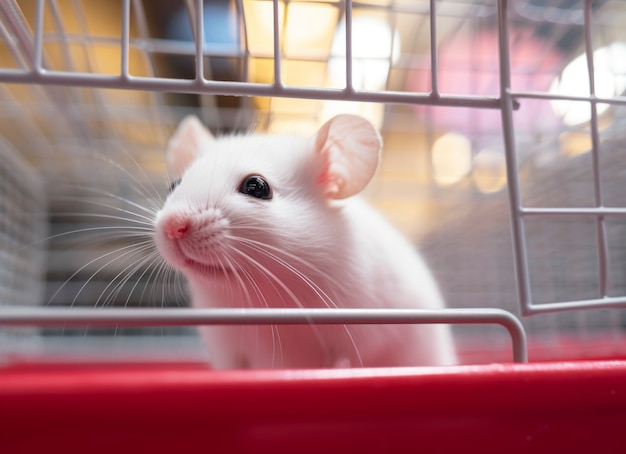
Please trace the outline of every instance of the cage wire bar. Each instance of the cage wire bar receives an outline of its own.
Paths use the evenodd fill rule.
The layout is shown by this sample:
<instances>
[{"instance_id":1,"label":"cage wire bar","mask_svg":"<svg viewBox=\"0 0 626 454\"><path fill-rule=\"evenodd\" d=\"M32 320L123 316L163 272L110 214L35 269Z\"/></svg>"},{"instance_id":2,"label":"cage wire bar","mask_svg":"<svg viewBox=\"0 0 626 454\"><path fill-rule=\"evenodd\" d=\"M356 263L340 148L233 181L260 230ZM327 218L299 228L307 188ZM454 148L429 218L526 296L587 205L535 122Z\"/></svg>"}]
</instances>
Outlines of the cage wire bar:
<instances>
[{"instance_id":1,"label":"cage wire bar","mask_svg":"<svg viewBox=\"0 0 626 454\"><path fill-rule=\"evenodd\" d=\"M626 105L626 97L622 96L603 98L596 95L592 35L592 0L583 0L583 35L587 74L589 82L589 96L571 96L532 92L514 91L510 85L507 20L499 20L501 96L503 104L501 112L505 144L506 162L512 226L520 309L523 315L532 315L544 313L591 309L626 307L626 296L611 297L607 294L609 274L609 263L608 246L605 221L606 217L626 217L626 209L622 208L605 207L603 201L603 189L600 171L600 145L597 105L601 103ZM594 207L582 208L531 208L523 206L520 195L515 138L511 109L504 105L514 98L521 99L534 99L580 101L589 103ZM595 219L598 267L599 297L594 299L533 304L524 229L524 218L531 216L553 217L562 216L583 216ZM508 0L500 0L498 4L501 18L507 18Z\"/></svg>"},{"instance_id":2,"label":"cage wire bar","mask_svg":"<svg viewBox=\"0 0 626 454\"><path fill-rule=\"evenodd\" d=\"M196 77L192 79L135 76L130 73L129 64L131 7L137 2L133 0L123 0L120 74L111 75L63 71L48 68L43 50L43 24L45 0L38 0L35 28L31 36L17 3L12 0L0 2L0 12L13 31L17 46L29 57L24 61L23 55L11 48L22 68L0 68L0 82L28 84L121 89L220 95L294 98L495 109L500 110L505 153L513 245L520 311L524 315L592 308L626 307L626 296L612 297L607 295L608 271L608 251L605 227L605 217L626 217L626 208L604 207L599 165L599 131L596 105L601 103L626 105L626 96L603 98L595 95L591 0L584 0L584 38L590 96L574 96L512 90L509 45L508 0L497 0L498 45L500 93L498 97L439 94L436 0L430 0L431 93L416 93L354 89L352 76L352 0L345 0L346 41L345 58L346 85L343 89L285 86L281 76L281 61L279 0L273 0L274 82L269 84L245 82L208 80L204 75L204 58L209 55L204 40L203 0L187 1L188 9L195 19L193 33ZM520 191L513 113L523 99L567 100L588 102L591 109L591 134L595 206L586 208L529 208L523 206ZM222 323L236 324L337 323L494 323L504 326L511 334L515 361L526 361L526 338L522 325L512 313L498 309L448 309L440 311L354 310L304 310L290 311L270 309L245 309L229 312L206 312L196 309L181 310L159 309L124 310L40 308L0 308L0 325L74 325L182 325ZM534 304L532 300L524 226L524 218L534 216L550 217L565 216L581 216L595 219L598 258L599 294L597 299ZM237 0L237 9L243 11L242 2Z\"/></svg>"},{"instance_id":3,"label":"cage wire bar","mask_svg":"<svg viewBox=\"0 0 626 454\"><path fill-rule=\"evenodd\" d=\"M99 88L121 89L237 96L275 97L346 101L448 106L499 109L501 101L496 97L431 93L416 93L368 90L356 90L352 85L351 17L348 13L351 9L351 0L346 0L346 76L346 87L342 89L324 88L312 88L283 85L280 76L280 42L275 40L274 53L275 82L271 84L248 82L210 80L204 77L204 66L203 59L208 53L200 33L194 33L194 53L196 57L196 79L190 79L135 76L129 73L128 61L130 42L129 30L130 0L124 0L123 26L124 30L120 42L122 59L120 63L120 74L116 75L81 73L49 69L45 67L45 60L41 54L45 0L38 0L36 23L37 27L33 34L35 43L30 42L28 34L22 33L17 34L18 46L39 49L31 54L30 69L0 68L0 82ZM0 11L15 30L27 25L15 0L0 2ZM204 30L204 18L202 14L196 14L194 25L198 30ZM276 27L274 31L275 38L280 38L279 25L275 16ZM202 11L202 0L196 0L193 8ZM273 0L276 15L278 11L279 0Z\"/></svg>"},{"instance_id":4,"label":"cage wire bar","mask_svg":"<svg viewBox=\"0 0 626 454\"><path fill-rule=\"evenodd\" d=\"M246 325L293 325L324 324L332 325L361 324L492 324L501 326L506 329L511 339L514 362L527 362L527 342L524 329L519 319L509 312L501 309L454 309L432 310L406 309L261 309L240 308L228 309L222 308L200 309L95 309L59 308L49 309L37 308L10 308L0 311L0 325L20 326L147 326Z\"/></svg>"}]
</instances>

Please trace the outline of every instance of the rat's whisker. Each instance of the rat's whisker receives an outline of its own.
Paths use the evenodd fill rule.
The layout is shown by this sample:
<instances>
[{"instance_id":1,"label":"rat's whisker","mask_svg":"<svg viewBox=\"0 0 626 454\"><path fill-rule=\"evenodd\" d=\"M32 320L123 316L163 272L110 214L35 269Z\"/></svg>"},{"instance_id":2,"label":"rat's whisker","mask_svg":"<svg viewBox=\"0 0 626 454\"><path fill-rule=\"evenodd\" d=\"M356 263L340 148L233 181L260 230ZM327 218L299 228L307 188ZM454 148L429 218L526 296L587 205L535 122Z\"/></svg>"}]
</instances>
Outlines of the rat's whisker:
<instances>
[{"instance_id":1,"label":"rat's whisker","mask_svg":"<svg viewBox=\"0 0 626 454\"><path fill-rule=\"evenodd\" d=\"M132 231L125 235L125 237L135 234L147 235L152 233L151 229L141 226L100 226L96 227L89 227L67 231L57 234L49 236L30 245L32 245L49 240L56 239L63 237L85 233L94 232L98 233L111 232L115 233L119 232ZM119 236L115 236L115 238L119 238Z\"/></svg>"},{"instance_id":2,"label":"rat's whisker","mask_svg":"<svg viewBox=\"0 0 626 454\"><path fill-rule=\"evenodd\" d=\"M232 259L225 253L224 256L218 259L219 265L224 269L230 270L235 278L239 287L244 294L245 302L245 306L250 306L252 301L250 293L246 285L241 276L241 274L236 265L236 262ZM262 295L259 293L260 297Z\"/></svg>"},{"instance_id":3,"label":"rat's whisker","mask_svg":"<svg viewBox=\"0 0 626 454\"><path fill-rule=\"evenodd\" d=\"M327 307L337 307L337 305L330 296L325 293L314 281L309 278L302 272L280 257L276 254L268 251L264 249L265 244L256 241L245 239L239 239L239 241L246 244L257 252L264 255L269 259L280 265L303 281L308 286L312 289L322 302L324 302Z\"/></svg>"},{"instance_id":4,"label":"rat's whisker","mask_svg":"<svg viewBox=\"0 0 626 454\"><path fill-rule=\"evenodd\" d=\"M237 240L245 242L251 246L255 245L264 250L272 251L276 254L279 254L289 260L296 262L310 271L323 277L328 281L333 283L336 288L341 288L341 283L334 277L319 267L315 266L310 262L300 257L285 250L264 242L249 238L237 237ZM295 265L291 265L295 269Z\"/></svg>"},{"instance_id":5,"label":"rat's whisker","mask_svg":"<svg viewBox=\"0 0 626 454\"><path fill-rule=\"evenodd\" d=\"M139 298L139 305L143 306L143 297L145 290L150 284L155 268L155 264L160 262L161 258L157 251L153 249L147 255L143 264L138 265L138 270L143 266L145 268L137 278L136 281L130 290L125 302L124 307L129 307L131 299L136 290L146 275L148 275L144 282L142 291Z\"/></svg>"},{"instance_id":6,"label":"rat's whisker","mask_svg":"<svg viewBox=\"0 0 626 454\"><path fill-rule=\"evenodd\" d=\"M277 276L264 265L249 254L245 253L245 252L235 248L233 248L232 251L240 255L248 263L252 265L257 269L262 272L262 274L276 283L289 297L297 307L302 308L306 307L301 301L285 283Z\"/></svg>"},{"instance_id":7,"label":"rat's whisker","mask_svg":"<svg viewBox=\"0 0 626 454\"><path fill-rule=\"evenodd\" d=\"M146 227L146 231L153 231L153 222L149 218L142 216L138 216L138 218L99 213L92 213L70 212L55 212L55 217L73 217L90 218L103 219L126 222ZM125 213L129 213L126 211L121 209Z\"/></svg>"},{"instance_id":8,"label":"rat's whisker","mask_svg":"<svg viewBox=\"0 0 626 454\"><path fill-rule=\"evenodd\" d=\"M273 273L264 265L249 254L237 248L233 248L232 251L238 254L248 263L254 266L267 280L273 286L272 282L276 283L282 290L298 308L304 308L306 307L298 297L277 275ZM318 326L311 323L308 326L312 331L319 345L324 345L323 337ZM278 291L279 294L283 292Z\"/></svg>"},{"instance_id":9,"label":"rat's whisker","mask_svg":"<svg viewBox=\"0 0 626 454\"><path fill-rule=\"evenodd\" d=\"M180 295L180 300L184 301L186 298L180 284L180 273L169 266L165 260L161 260L156 271L156 279L161 281L163 284L160 289L153 287L151 299L157 301L161 301L161 307L165 307L165 303L168 299L166 283L173 281L179 283L179 285L175 287L178 292L174 292L175 296L177 297L176 304L181 305L178 298Z\"/></svg>"},{"instance_id":10,"label":"rat's whisker","mask_svg":"<svg viewBox=\"0 0 626 454\"><path fill-rule=\"evenodd\" d=\"M156 247L153 243L153 249L150 253L150 257L154 257L153 258L148 265L145 272L139 278L143 278L144 274L149 271L149 274L146 279L146 284L142 290L139 297L140 305L142 306L146 296L146 290L151 287L152 299L156 298L156 290L154 286L148 285L152 282L163 282L161 302L161 306L164 307L166 299L165 294L165 283L169 282L171 277L172 278L177 276L173 273L174 270L170 268L160 255L156 249ZM131 295L134 291L134 287L131 292ZM176 290L178 289L175 285Z\"/></svg>"},{"instance_id":11,"label":"rat's whisker","mask_svg":"<svg viewBox=\"0 0 626 454\"><path fill-rule=\"evenodd\" d=\"M250 246L257 252L262 254L269 259L280 265L303 281L319 297L321 301L325 303L327 307L338 307L331 297L326 294L318 285L305 275L286 261L277 256L276 254L263 250L263 243L255 242L251 240L238 238L238 240L248 244ZM360 364L362 367L363 363L356 341L350 330L350 327L346 325L342 325L343 329Z\"/></svg>"},{"instance_id":12,"label":"rat's whisker","mask_svg":"<svg viewBox=\"0 0 626 454\"><path fill-rule=\"evenodd\" d=\"M259 297L262 303L267 307L271 307L267 301L262 291L252 275L243 267L240 268L246 274L247 278L251 285L255 287L256 291L255 292ZM267 274L264 269L260 268L255 265L255 266L262 274L266 278L268 283L272 288L274 293L281 296L281 300L284 308L290 305L285 301L282 296L282 292L280 290L276 285L275 281L271 279L267 279ZM240 249L233 245L229 245L229 247L232 251L234 253L247 258L251 256ZM275 300L273 306L276 306L276 302Z\"/></svg>"},{"instance_id":13,"label":"rat's whisker","mask_svg":"<svg viewBox=\"0 0 626 454\"><path fill-rule=\"evenodd\" d=\"M80 203L82 203L95 206L124 214L130 217L125 219L132 219L136 218L145 220L148 224L152 225L154 221L155 212L147 213L151 215L141 214L145 211L140 212L120 207L112 204L99 201L95 201L89 198L74 196L56 196L55 199ZM93 216L103 213L71 212L67 213L63 212L55 211L55 216Z\"/></svg>"},{"instance_id":14,"label":"rat's whisker","mask_svg":"<svg viewBox=\"0 0 626 454\"><path fill-rule=\"evenodd\" d=\"M18 251L54 240L66 237L69 237L74 243L79 244L86 242L92 244L94 240L112 239L117 240L121 238L135 238L146 239L152 236L154 230L141 226L101 226L97 227L89 227L71 230L48 236L20 247ZM119 232L126 232L121 237ZM88 239L84 236L88 234ZM77 237L72 239L72 236Z\"/></svg>"},{"instance_id":15,"label":"rat's whisker","mask_svg":"<svg viewBox=\"0 0 626 454\"><path fill-rule=\"evenodd\" d=\"M139 248L135 251L139 258L128 265L118 272L118 274L111 279L109 283L102 292L95 304L95 308L99 306L100 300L108 290L110 286L116 283L112 290L102 304L104 306L110 305L112 301L116 300L119 294L128 282L138 270L147 265L154 256L154 254L145 256L146 252L153 251L152 244L148 243ZM146 268L141 275L133 287L133 290L137 286L141 277L146 273L148 268ZM132 295L132 289L126 301L125 308L127 306ZM119 278L125 276L121 279Z\"/></svg>"},{"instance_id":16,"label":"rat's whisker","mask_svg":"<svg viewBox=\"0 0 626 454\"><path fill-rule=\"evenodd\" d=\"M255 294L258 302L261 302L262 306L267 308L271 307L261 289L257 283L247 271L243 268L237 268L235 260L231 259L228 254L224 254L224 258L227 263L227 267L231 270L235 278L240 289L243 291L247 307L254 307L250 293L244 279L248 282ZM271 364L274 368L276 361L276 347L279 351L281 364L285 363L284 362L282 342L278 328L275 324L267 327L256 325L255 328L258 337L259 330L266 328L270 330L272 342L272 355ZM255 344L259 345L258 338Z\"/></svg>"},{"instance_id":17,"label":"rat's whisker","mask_svg":"<svg viewBox=\"0 0 626 454\"><path fill-rule=\"evenodd\" d=\"M101 153L95 152L91 154L93 158L103 161L120 172L135 184L130 187L140 196L147 198L155 196L161 203L163 199L159 192L155 187L150 177L145 173L144 169L127 150L123 150L127 158L129 158L136 168L145 178L149 183L149 189L144 185L133 172L129 171L126 167L115 161L109 157Z\"/></svg>"},{"instance_id":18,"label":"rat's whisker","mask_svg":"<svg viewBox=\"0 0 626 454\"><path fill-rule=\"evenodd\" d=\"M133 245L134 247L114 257L99 268L85 281L77 293L75 300L71 303L74 305L77 297L96 276L102 271L116 262L129 257L140 256L139 258L123 269L112 279L109 282L96 301L94 307L98 307L99 304L102 297L112 285L114 285L119 277L124 274L127 270L138 263L144 263L145 259L143 255L144 251L149 250L151 246L149 242L144 242L143 244ZM108 298L104 301L103 306L108 305L110 300L116 297L125 281L123 278L121 285L117 283ZM121 248L117 250L119 252Z\"/></svg>"},{"instance_id":19,"label":"rat's whisker","mask_svg":"<svg viewBox=\"0 0 626 454\"><path fill-rule=\"evenodd\" d=\"M161 209L155 204L154 208L150 208L143 205L130 199L121 196L117 194L103 189L86 186L78 185L72 185L72 189L73 188L97 195L106 197L117 201L137 209L149 215L153 215ZM88 198L77 197L85 202L90 203ZM63 195L58 197L64 197ZM150 200L148 197L146 200Z\"/></svg>"},{"instance_id":20,"label":"rat's whisker","mask_svg":"<svg viewBox=\"0 0 626 454\"><path fill-rule=\"evenodd\" d=\"M51 305L54 300L65 287L68 284L79 274L84 270L93 264L106 257L114 255L122 251L135 248L138 246L135 244L129 245L110 251L91 260L79 268L67 278L64 282L52 295L48 300L47 305Z\"/></svg>"}]
</instances>

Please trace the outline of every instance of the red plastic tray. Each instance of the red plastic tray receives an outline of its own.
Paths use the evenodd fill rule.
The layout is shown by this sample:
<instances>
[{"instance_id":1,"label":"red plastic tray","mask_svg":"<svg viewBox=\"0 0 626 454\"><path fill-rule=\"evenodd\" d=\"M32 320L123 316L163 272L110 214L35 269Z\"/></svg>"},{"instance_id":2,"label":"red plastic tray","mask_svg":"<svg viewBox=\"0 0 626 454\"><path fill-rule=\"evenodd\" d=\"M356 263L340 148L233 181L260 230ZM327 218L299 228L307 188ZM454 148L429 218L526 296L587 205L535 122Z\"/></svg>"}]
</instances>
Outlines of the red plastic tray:
<instances>
[{"instance_id":1,"label":"red plastic tray","mask_svg":"<svg viewBox=\"0 0 626 454\"><path fill-rule=\"evenodd\" d=\"M11 453L275 453L495 452L499 453L626 452L626 360L547 363L520 365L506 364L432 369L428 368L361 370L212 371L196 365L108 366L18 365L0 369L0 452Z\"/></svg>"}]
</instances>

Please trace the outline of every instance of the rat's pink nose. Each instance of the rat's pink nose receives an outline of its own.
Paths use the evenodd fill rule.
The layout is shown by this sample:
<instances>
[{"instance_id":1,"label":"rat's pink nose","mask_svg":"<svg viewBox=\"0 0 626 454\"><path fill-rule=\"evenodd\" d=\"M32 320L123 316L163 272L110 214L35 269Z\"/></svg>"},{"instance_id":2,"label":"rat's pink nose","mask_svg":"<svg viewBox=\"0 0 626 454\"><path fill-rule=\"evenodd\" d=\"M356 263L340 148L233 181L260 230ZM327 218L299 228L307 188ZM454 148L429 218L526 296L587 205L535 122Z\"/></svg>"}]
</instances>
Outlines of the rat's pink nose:
<instances>
[{"instance_id":1,"label":"rat's pink nose","mask_svg":"<svg viewBox=\"0 0 626 454\"><path fill-rule=\"evenodd\" d=\"M186 236L190 229L191 222L187 218L179 216L173 216L165 221L164 226L164 230L168 238L172 240L176 239L180 239Z\"/></svg>"}]
</instances>

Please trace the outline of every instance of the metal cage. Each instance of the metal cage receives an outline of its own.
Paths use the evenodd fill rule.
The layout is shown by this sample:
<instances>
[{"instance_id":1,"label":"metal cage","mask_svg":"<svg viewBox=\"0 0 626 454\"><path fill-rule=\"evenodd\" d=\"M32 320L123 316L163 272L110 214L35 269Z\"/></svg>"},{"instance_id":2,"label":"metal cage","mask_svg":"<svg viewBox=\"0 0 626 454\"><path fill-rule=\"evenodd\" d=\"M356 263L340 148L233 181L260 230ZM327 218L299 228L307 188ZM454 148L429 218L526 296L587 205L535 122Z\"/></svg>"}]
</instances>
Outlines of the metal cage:
<instances>
[{"instance_id":1,"label":"metal cage","mask_svg":"<svg viewBox=\"0 0 626 454\"><path fill-rule=\"evenodd\" d=\"M466 452L622 452L626 388L624 333L626 206L621 195L626 77L625 3L605 0L122 0L0 0L0 276L0 450L8 452L216 452ZM155 278L155 264L139 260L144 252L132 234L133 206L158 203L167 189L162 151L175 124L190 111L199 114L212 131L313 131L326 116L339 111L358 112L378 124L386 144L380 173L366 196L418 245L441 286L449 308L442 310L205 310L186 308L184 290ZM443 368L416 368L235 371L211 371L189 327L200 324L304 324L309 323L452 323L462 365Z\"/></svg>"},{"instance_id":2,"label":"metal cage","mask_svg":"<svg viewBox=\"0 0 626 454\"><path fill-rule=\"evenodd\" d=\"M390 164L370 192L373 202L395 215L410 236L417 239L441 282L451 309L439 314L414 313L403 320L449 321L463 325L497 321L513 332L517 360L526 358L525 329L542 341L555 334L591 335L613 340L613 348L619 350L624 299L620 243L624 211L618 198L623 72L619 3L563 1L392 1L336 2L194 1L154 4L131 0L108 3L41 1L7 1L0 4L2 41L1 94L4 104L2 133L40 172L52 197L47 296L34 304L81 306L81 311L52 307L2 310L0 322L11 325L186 325L217 322L215 314L186 311L90 311L82 306L115 306L112 288L126 305L141 305L121 290L120 267L128 266L122 254L112 255L100 247L77 261L73 244L54 243L73 229L90 232L92 225L79 216L75 203L87 213L107 209L120 209L115 194L132 199L135 183L158 193L164 182L159 152L174 124L185 112L198 110L214 130L309 128L327 111L358 108L378 119L382 130L405 136L418 126L422 137L412 148L432 148L446 131L462 131L471 138L472 169L453 184L436 184L437 161L432 154L414 152L421 176L409 182ZM325 44L308 45L298 42L302 18L327 18ZM482 191L467 186L490 166L499 168L506 185ZM364 314L272 314L290 321L331 318L335 321L363 320ZM566 64L579 54L577 71L585 73L574 90L567 88ZM406 187L426 191L428 195L390 209ZM381 33L382 50L362 51L367 29ZM222 314L231 323L269 322L251 311L242 320L238 314ZM401 217L416 206L427 225L416 228ZM111 270L97 286L93 275L102 265L92 257L105 257ZM118 176L85 173L93 159L100 168L116 168ZM368 321L398 321L398 313L380 313ZM92 274L76 282L65 280L79 269ZM582 118L572 124L573 106L583 106ZM481 148L495 148L488 161ZM69 181L74 187L70 197L64 187Z\"/></svg>"}]
</instances>

